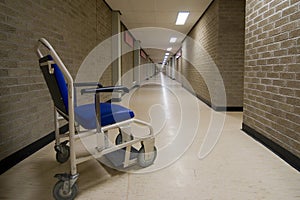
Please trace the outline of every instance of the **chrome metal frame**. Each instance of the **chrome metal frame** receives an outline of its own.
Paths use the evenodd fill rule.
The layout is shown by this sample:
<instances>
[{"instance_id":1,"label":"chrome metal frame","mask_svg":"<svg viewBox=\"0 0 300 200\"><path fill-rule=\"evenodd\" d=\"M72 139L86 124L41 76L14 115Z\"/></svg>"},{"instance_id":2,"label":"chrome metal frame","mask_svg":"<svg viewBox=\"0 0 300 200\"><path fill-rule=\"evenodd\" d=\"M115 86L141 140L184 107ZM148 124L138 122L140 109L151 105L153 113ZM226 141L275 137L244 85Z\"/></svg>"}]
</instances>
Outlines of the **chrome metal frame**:
<instances>
[{"instance_id":1,"label":"chrome metal frame","mask_svg":"<svg viewBox=\"0 0 300 200\"><path fill-rule=\"evenodd\" d=\"M90 131L79 131L78 134L75 134L75 126L77 126L75 121L74 110L75 99L74 92L74 83L73 79L71 75L62 61L54 49L49 42L45 38L41 38L38 45L37 49L37 53L40 58L50 54L55 62L62 72L66 80L68 87L68 116L66 116L69 122L69 132L61 135L59 132L59 120L63 118L60 116L61 112L59 112L58 108L54 107L55 143L59 146L61 138L69 137L70 155L70 175L67 177L71 177L70 181L65 181L64 188L71 188L75 183L78 178L77 168L77 164L81 163L94 158L99 158L104 155L118 150L124 148L126 148L125 158L122 166L127 167L135 163L137 159L130 160L130 156L132 145L140 142L144 147L146 152L145 156L147 156L147 152L153 151L155 141L154 136L153 128L149 123L136 119L131 119L118 123L101 127L98 119L96 132ZM91 155L83 157L76 157L75 148L75 140L80 138L89 136L97 133L97 137L104 137L104 140L99 139L104 142L107 137L108 130L123 127L128 127L131 123L135 123L149 128L149 134L145 136L140 138L136 138L128 141L128 137L123 137L123 143L116 145L110 145L107 141L102 144L97 144L97 150L95 155ZM43 54L41 49L42 47L47 49L47 55ZM95 93L96 97L95 100L100 101L99 95ZM62 180L66 180L63 178L59 178L62 174L55 176ZM51 66L52 62L47 64Z\"/></svg>"}]
</instances>

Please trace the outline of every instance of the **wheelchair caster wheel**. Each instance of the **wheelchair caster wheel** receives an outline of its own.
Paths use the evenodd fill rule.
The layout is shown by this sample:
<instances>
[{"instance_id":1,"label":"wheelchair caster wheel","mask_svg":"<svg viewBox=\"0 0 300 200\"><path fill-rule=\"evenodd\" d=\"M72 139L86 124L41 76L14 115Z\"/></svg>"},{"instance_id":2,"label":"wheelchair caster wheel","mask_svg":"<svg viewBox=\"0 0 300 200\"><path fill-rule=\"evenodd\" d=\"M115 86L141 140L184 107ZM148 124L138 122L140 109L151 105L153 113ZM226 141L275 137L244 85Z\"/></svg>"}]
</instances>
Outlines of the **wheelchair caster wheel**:
<instances>
[{"instance_id":1,"label":"wheelchair caster wheel","mask_svg":"<svg viewBox=\"0 0 300 200\"><path fill-rule=\"evenodd\" d=\"M154 150L152 152L146 153L145 154L145 150L144 146L142 146L139 151L138 154L137 161L139 165L140 166L144 168L149 166L153 164L153 163L156 158L157 154L157 150L155 146L154 145Z\"/></svg>"},{"instance_id":2,"label":"wheelchair caster wheel","mask_svg":"<svg viewBox=\"0 0 300 200\"><path fill-rule=\"evenodd\" d=\"M64 181L60 180L55 184L55 185L53 189L53 197L57 200L72 200L76 197L78 190L77 184L75 183L70 189L70 191L64 191Z\"/></svg>"},{"instance_id":3,"label":"wheelchair caster wheel","mask_svg":"<svg viewBox=\"0 0 300 200\"><path fill-rule=\"evenodd\" d=\"M56 158L57 162L62 163L66 162L68 159L70 155L70 150L69 146L65 145L60 145L60 147L58 147L58 149L56 153Z\"/></svg>"},{"instance_id":4,"label":"wheelchair caster wheel","mask_svg":"<svg viewBox=\"0 0 300 200\"><path fill-rule=\"evenodd\" d=\"M123 134L119 133L116 138L115 140L115 144L117 145L122 144L122 139L123 141L122 135ZM130 136L130 140L133 140L134 139L132 135Z\"/></svg>"}]
</instances>

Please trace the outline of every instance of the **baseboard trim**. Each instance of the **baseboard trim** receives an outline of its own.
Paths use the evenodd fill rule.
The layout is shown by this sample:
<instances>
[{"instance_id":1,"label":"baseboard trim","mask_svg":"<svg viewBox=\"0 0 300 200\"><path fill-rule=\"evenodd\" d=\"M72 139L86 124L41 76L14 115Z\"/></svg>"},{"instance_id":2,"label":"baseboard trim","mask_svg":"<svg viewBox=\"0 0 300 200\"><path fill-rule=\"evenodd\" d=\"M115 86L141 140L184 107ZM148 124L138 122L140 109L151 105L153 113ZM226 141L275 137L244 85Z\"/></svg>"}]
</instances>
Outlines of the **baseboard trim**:
<instances>
[{"instance_id":1,"label":"baseboard trim","mask_svg":"<svg viewBox=\"0 0 300 200\"><path fill-rule=\"evenodd\" d=\"M212 105L214 106L209 106L211 107L216 111L224 112L222 111L231 112L241 112L243 111L243 107L229 107L231 106L225 107L216 106Z\"/></svg>"},{"instance_id":2,"label":"baseboard trim","mask_svg":"<svg viewBox=\"0 0 300 200\"><path fill-rule=\"evenodd\" d=\"M253 129L247 125L243 123L242 126L242 130L247 134L262 144L273 152L298 171L300 172L300 158L299 158L292 153L286 149L282 147L268 138L263 135L257 131Z\"/></svg>"},{"instance_id":3,"label":"baseboard trim","mask_svg":"<svg viewBox=\"0 0 300 200\"><path fill-rule=\"evenodd\" d=\"M2 174L20 162L36 152L53 141L54 141L55 137L55 133L54 131L29 145L14 153L0 161L0 175ZM68 131L68 123L60 128L60 133L62 134Z\"/></svg>"},{"instance_id":4,"label":"baseboard trim","mask_svg":"<svg viewBox=\"0 0 300 200\"><path fill-rule=\"evenodd\" d=\"M243 111L243 107L241 106L242 107L236 106L217 106L210 104L212 103L200 96L201 95L196 94L186 87L185 86L181 86L184 88L193 95L195 96L204 103L208 106L214 110L218 112L241 112Z\"/></svg>"}]
</instances>

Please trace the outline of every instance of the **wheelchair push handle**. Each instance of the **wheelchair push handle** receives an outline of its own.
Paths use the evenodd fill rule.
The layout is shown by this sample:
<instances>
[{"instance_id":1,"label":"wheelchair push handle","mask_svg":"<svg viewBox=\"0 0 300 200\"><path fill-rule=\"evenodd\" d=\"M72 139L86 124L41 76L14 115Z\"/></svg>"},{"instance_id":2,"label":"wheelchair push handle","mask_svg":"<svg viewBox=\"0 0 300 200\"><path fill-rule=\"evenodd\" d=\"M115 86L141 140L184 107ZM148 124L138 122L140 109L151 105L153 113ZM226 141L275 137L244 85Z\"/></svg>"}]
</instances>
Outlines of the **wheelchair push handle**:
<instances>
[{"instance_id":1,"label":"wheelchair push handle","mask_svg":"<svg viewBox=\"0 0 300 200\"><path fill-rule=\"evenodd\" d=\"M44 54L41 52L41 47L43 46L49 50L50 52L53 51L54 51L54 50L50 43L44 38L40 38L38 41L39 43L37 49L37 53L40 59L41 58L45 56L46 55L42 55Z\"/></svg>"}]
</instances>

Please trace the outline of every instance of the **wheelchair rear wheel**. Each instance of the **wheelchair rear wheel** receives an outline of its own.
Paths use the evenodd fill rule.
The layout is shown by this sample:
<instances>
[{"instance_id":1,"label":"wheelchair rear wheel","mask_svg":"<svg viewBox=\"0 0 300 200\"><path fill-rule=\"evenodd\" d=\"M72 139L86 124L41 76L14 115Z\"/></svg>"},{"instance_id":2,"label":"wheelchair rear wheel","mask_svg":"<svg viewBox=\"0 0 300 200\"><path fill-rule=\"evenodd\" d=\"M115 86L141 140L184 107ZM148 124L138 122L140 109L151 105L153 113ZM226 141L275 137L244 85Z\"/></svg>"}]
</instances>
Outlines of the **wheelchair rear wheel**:
<instances>
[{"instance_id":1,"label":"wheelchair rear wheel","mask_svg":"<svg viewBox=\"0 0 300 200\"><path fill-rule=\"evenodd\" d=\"M115 140L115 144L117 145L122 144L123 138L122 139L122 135L123 134L119 133L116 138ZM134 139L132 135L130 136L130 140L133 140Z\"/></svg>"},{"instance_id":2,"label":"wheelchair rear wheel","mask_svg":"<svg viewBox=\"0 0 300 200\"><path fill-rule=\"evenodd\" d=\"M152 152L146 153L145 154L145 150L144 146L142 146L139 151L138 154L137 161L140 166L144 168L149 166L152 165L157 156L157 150L155 146L154 145L154 150Z\"/></svg>"}]
</instances>

